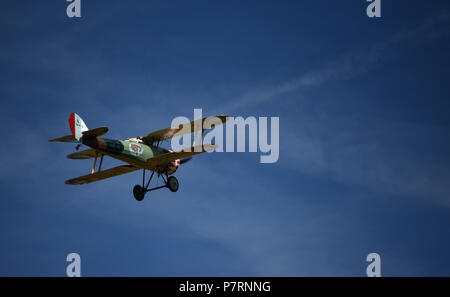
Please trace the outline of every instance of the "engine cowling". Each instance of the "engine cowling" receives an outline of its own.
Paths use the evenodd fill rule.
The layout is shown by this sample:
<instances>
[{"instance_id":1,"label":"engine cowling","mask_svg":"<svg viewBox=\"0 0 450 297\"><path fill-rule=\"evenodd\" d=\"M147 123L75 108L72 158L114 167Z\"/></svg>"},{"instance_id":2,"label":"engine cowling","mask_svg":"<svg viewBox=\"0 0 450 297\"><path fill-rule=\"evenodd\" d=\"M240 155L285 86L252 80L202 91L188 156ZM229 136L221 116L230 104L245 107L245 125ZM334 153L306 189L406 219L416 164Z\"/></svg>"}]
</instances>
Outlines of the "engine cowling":
<instances>
[{"instance_id":1,"label":"engine cowling","mask_svg":"<svg viewBox=\"0 0 450 297\"><path fill-rule=\"evenodd\" d=\"M167 167L166 168L166 173L167 175L171 175L175 173L178 168L180 164L180 160L178 158L177 160L171 161Z\"/></svg>"}]
</instances>

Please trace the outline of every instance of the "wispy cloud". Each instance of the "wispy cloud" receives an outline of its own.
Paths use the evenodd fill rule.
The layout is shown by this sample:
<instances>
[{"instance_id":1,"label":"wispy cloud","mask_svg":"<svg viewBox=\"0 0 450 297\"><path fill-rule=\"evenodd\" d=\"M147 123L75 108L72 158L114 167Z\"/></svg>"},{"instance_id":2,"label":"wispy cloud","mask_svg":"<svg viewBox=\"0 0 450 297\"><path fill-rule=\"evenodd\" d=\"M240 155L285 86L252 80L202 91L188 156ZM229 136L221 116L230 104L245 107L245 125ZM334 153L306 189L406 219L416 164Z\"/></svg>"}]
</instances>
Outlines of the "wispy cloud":
<instances>
[{"instance_id":1,"label":"wispy cloud","mask_svg":"<svg viewBox=\"0 0 450 297\"><path fill-rule=\"evenodd\" d=\"M309 88L321 86L330 82L342 80L348 80L377 68L384 61L391 59L393 54L391 50L393 47L410 42L428 42L436 39L444 34L448 34L447 28L450 21L450 12L445 10L423 21L415 27L399 31L383 40L377 41L372 44L356 46L334 60L328 61L323 65L306 72L298 77L282 82L277 85L261 87L260 89L249 91L229 101L226 105L222 106L220 110L228 112L237 110L244 107L254 104L260 104L272 100L282 100L282 96L291 92L296 92L297 97L302 97L301 92Z\"/></svg>"},{"instance_id":2,"label":"wispy cloud","mask_svg":"<svg viewBox=\"0 0 450 297\"><path fill-rule=\"evenodd\" d=\"M426 196L450 206L450 187L446 179L450 173L443 164L435 164L425 161L418 155L410 156L402 152L409 150L405 143L413 143L420 139L432 143L439 139L445 138L446 131L434 126L383 119L383 125L371 123L355 116L329 119L318 113L300 113L296 117L296 126L303 128L293 130L292 128L280 125L283 148L280 153L282 159L290 161L282 163L298 170L304 174L318 176L328 175L342 182L400 194ZM302 101L305 96L303 92L311 88L323 87L329 82L350 80L375 69L393 58L396 47L411 43L423 44L434 41L448 33L447 27L450 20L450 14L447 10L441 12L423 21L415 27L400 31L385 39L366 46L360 46L352 49L332 62L292 79L274 86L264 87L258 90L246 92L222 107L222 110L235 111L244 107L276 100L282 102L284 96L291 92ZM324 106L325 112L331 107ZM408 131L415 131L414 136Z\"/></svg>"}]
</instances>

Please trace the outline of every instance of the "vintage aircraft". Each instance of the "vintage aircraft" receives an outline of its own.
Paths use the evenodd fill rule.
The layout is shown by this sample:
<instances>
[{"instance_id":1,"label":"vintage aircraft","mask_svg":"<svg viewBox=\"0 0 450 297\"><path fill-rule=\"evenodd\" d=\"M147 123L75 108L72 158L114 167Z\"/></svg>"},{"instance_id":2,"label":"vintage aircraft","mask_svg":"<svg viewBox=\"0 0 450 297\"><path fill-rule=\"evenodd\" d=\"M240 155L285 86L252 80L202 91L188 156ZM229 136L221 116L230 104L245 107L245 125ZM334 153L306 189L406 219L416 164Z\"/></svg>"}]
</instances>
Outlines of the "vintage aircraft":
<instances>
[{"instance_id":1,"label":"vintage aircraft","mask_svg":"<svg viewBox=\"0 0 450 297\"><path fill-rule=\"evenodd\" d=\"M107 133L108 127L101 127L89 130L83 120L77 114L71 113L68 120L72 134L49 140L51 142L73 142L78 143L76 150L83 144L91 148L89 149L71 154L66 157L72 159L84 159L95 158L91 174L67 180L65 184L77 185L89 183L143 169L142 185L136 185L133 189L134 198L141 202L147 192L167 187L171 192L176 192L179 187L178 181L173 175L180 165L190 160L194 155L214 150L216 146L212 144L207 144L195 146L198 131L203 134L204 123L211 119L215 120L214 126L227 122L227 116L208 117L188 123L150 133L146 136L121 140L108 139L98 137ZM187 134L195 131L195 134L192 147L176 152L160 147L161 142L176 136ZM101 170L104 155L129 163L127 164L105 170ZM164 180L164 185L152 188L148 188L155 173ZM153 171L147 183L145 183L145 170ZM95 170L98 156L100 161L97 172Z\"/></svg>"}]
</instances>

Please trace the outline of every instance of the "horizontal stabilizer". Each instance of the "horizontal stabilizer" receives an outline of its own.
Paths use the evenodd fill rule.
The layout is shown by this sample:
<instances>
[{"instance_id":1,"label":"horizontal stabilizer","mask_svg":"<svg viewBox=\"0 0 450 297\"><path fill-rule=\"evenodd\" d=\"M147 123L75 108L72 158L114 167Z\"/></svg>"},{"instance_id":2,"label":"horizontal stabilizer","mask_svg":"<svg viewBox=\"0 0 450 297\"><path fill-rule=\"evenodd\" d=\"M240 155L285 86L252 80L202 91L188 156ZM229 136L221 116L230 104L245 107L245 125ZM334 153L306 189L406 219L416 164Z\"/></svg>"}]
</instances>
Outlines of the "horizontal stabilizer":
<instances>
[{"instance_id":1,"label":"horizontal stabilizer","mask_svg":"<svg viewBox=\"0 0 450 297\"><path fill-rule=\"evenodd\" d=\"M65 136L52 139L49 140L49 142L77 142L76 138L72 135L67 135Z\"/></svg>"},{"instance_id":2,"label":"horizontal stabilizer","mask_svg":"<svg viewBox=\"0 0 450 297\"><path fill-rule=\"evenodd\" d=\"M98 156L100 154L94 149L89 149L82 151L73 153L67 156L68 159L85 159L94 158Z\"/></svg>"},{"instance_id":3,"label":"horizontal stabilizer","mask_svg":"<svg viewBox=\"0 0 450 297\"><path fill-rule=\"evenodd\" d=\"M106 134L108 132L108 128L106 127L98 127L93 129L87 130L83 132L82 133L83 136L93 137L97 137Z\"/></svg>"},{"instance_id":4,"label":"horizontal stabilizer","mask_svg":"<svg viewBox=\"0 0 450 297\"><path fill-rule=\"evenodd\" d=\"M91 174L90 174L75 178L65 181L66 184L77 185L85 184L93 182L124 174L135 171L140 169L140 168L129 165L122 165L116 167L105 170Z\"/></svg>"}]
</instances>

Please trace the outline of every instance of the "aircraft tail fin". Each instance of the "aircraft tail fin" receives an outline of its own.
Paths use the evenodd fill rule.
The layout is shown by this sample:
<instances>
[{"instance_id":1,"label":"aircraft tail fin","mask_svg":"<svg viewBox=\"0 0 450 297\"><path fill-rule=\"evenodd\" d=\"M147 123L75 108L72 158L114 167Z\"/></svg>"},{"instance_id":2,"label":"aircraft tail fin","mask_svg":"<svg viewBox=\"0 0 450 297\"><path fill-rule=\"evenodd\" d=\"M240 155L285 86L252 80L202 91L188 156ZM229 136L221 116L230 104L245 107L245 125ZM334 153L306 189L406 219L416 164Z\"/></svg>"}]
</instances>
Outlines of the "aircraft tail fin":
<instances>
[{"instance_id":1,"label":"aircraft tail fin","mask_svg":"<svg viewBox=\"0 0 450 297\"><path fill-rule=\"evenodd\" d=\"M74 138L78 141L79 141L81 137L83 132L89 130L88 128L80 116L75 113L71 113L68 120L69 122L70 129Z\"/></svg>"},{"instance_id":2,"label":"aircraft tail fin","mask_svg":"<svg viewBox=\"0 0 450 297\"><path fill-rule=\"evenodd\" d=\"M100 127L93 129L89 130L88 128L80 116L75 113L71 113L68 120L70 129L72 134L48 140L51 142L80 142L81 136L92 137L97 137L102 135L108 132L108 127Z\"/></svg>"}]
</instances>

